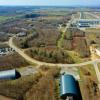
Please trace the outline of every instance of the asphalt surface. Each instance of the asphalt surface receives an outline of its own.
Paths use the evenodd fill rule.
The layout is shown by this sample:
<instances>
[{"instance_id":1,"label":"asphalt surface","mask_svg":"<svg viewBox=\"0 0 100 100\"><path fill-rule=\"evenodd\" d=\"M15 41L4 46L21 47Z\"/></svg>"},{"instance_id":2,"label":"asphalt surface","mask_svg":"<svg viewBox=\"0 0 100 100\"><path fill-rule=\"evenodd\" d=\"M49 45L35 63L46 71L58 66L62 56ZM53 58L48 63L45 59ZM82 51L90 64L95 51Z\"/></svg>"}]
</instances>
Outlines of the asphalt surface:
<instances>
[{"instance_id":1,"label":"asphalt surface","mask_svg":"<svg viewBox=\"0 0 100 100\"><path fill-rule=\"evenodd\" d=\"M100 19L100 17L94 14L87 12L85 13L88 14L92 16L96 19Z\"/></svg>"}]
</instances>

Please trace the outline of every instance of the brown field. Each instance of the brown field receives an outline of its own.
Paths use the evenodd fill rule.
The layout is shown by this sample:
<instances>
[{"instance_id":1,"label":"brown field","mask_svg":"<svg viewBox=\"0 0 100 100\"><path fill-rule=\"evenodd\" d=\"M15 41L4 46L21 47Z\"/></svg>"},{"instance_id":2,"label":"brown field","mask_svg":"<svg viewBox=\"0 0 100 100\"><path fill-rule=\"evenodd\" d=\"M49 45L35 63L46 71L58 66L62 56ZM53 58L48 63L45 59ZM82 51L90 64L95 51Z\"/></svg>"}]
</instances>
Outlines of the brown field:
<instances>
[{"instance_id":1,"label":"brown field","mask_svg":"<svg viewBox=\"0 0 100 100\"><path fill-rule=\"evenodd\" d=\"M81 66L79 69L81 80L79 82L80 87L83 99L84 100L99 100L100 96L100 92L98 88L98 82L95 71L92 65L88 65L86 66Z\"/></svg>"},{"instance_id":2,"label":"brown field","mask_svg":"<svg viewBox=\"0 0 100 100\"><path fill-rule=\"evenodd\" d=\"M8 97L16 100L25 100L23 99L25 92L26 92L30 89L33 84L35 84L35 81L36 83L41 76L40 74L35 74L37 75L32 76L34 75L24 76L18 79L14 80L12 80L0 81L0 94Z\"/></svg>"},{"instance_id":3,"label":"brown field","mask_svg":"<svg viewBox=\"0 0 100 100\"><path fill-rule=\"evenodd\" d=\"M25 97L23 98L26 100L58 100L58 98L56 97L58 97L56 93L57 93L56 89L57 91L56 82L56 78L59 74L59 71L61 71L57 68L55 68L57 67L48 69L45 67L43 68L42 69L42 73L44 73L43 77L41 78L40 79L37 84L33 85L31 89L27 92L26 93Z\"/></svg>"},{"instance_id":4,"label":"brown field","mask_svg":"<svg viewBox=\"0 0 100 100\"><path fill-rule=\"evenodd\" d=\"M77 52L80 56L81 57L83 58L88 57L90 56L89 47L86 40L85 32L82 31L78 29L68 29L67 32L66 32L63 40L64 40L63 44L63 48L67 49L68 50L73 50Z\"/></svg>"},{"instance_id":5,"label":"brown field","mask_svg":"<svg viewBox=\"0 0 100 100\"><path fill-rule=\"evenodd\" d=\"M14 54L13 54L5 56L0 57L0 70L4 70L16 68L24 67L28 65L29 65L27 61L26 63L26 59L25 61L24 58L23 58L16 53Z\"/></svg>"},{"instance_id":6,"label":"brown field","mask_svg":"<svg viewBox=\"0 0 100 100\"><path fill-rule=\"evenodd\" d=\"M92 29L89 31L90 30L86 31L86 35L88 44L91 44L92 40L93 41L98 45L100 45L100 29Z\"/></svg>"},{"instance_id":7,"label":"brown field","mask_svg":"<svg viewBox=\"0 0 100 100\"><path fill-rule=\"evenodd\" d=\"M57 78L60 72L60 69L59 68L55 66L54 69L52 66L52 68L45 66L41 66L39 71L40 72L34 75L34 76L32 75L24 76L18 79L14 80L1 80L0 83L0 94L6 97L11 98L15 100L42 100L40 99L47 100L58 100L57 98L59 94L56 94L57 90L56 83L56 76Z\"/></svg>"}]
</instances>

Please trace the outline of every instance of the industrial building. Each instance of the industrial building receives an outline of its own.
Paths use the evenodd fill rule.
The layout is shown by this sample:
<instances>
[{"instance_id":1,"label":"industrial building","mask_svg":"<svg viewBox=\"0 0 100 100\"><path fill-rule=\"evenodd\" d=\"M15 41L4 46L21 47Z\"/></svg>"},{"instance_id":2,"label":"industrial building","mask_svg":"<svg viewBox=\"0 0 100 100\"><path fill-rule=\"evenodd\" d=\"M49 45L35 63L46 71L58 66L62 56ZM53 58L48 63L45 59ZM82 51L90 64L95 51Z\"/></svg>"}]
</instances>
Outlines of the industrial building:
<instances>
[{"instance_id":1,"label":"industrial building","mask_svg":"<svg viewBox=\"0 0 100 100\"><path fill-rule=\"evenodd\" d=\"M75 79L72 75L66 75L68 74L64 75L61 75L60 82L60 97L67 100L81 100L79 96L79 91L80 91L77 85L77 81Z\"/></svg>"},{"instance_id":2,"label":"industrial building","mask_svg":"<svg viewBox=\"0 0 100 100\"><path fill-rule=\"evenodd\" d=\"M16 79L20 77L20 75L15 69L11 69L11 70L0 71L0 80L11 79Z\"/></svg>"},{"instance_id":3,"label":"industrial building","mask_svg":"<svg viewBox=\"0 0 100 100\"><path fill-rule=\"evenodd\" d=\"M14 53L15 51L15 50L9 47L0 47L0 56L2 56Z\"/></svg>"},{"instance_id":4,"label":"industrial building","mask_svg":"<svg viewBox=\"0 0 100 100\"><path fill-rule=\"evenodd\" d=\"M100 20L95 19L97 20L95 20L91 19L93 20L89 19L81 19L79 20L75 20L72 24L75 26L77 26L77 28L95 28L100 27Z\"/></svg>"}]
</instances>

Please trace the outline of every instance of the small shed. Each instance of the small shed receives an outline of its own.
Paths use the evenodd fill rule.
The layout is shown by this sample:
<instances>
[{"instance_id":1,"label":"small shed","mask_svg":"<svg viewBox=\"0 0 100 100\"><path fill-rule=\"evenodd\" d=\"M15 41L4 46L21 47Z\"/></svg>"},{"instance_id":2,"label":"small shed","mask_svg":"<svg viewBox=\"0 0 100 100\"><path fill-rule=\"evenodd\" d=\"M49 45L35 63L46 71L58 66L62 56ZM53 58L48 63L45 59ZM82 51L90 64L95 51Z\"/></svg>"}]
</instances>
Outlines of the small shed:
<instances>
[{"instance_id":1,"label":"small shed","mask_svg":"<svg viewBox=\"0 0 100 100\"><path fill-rule=\"evenodd\" d=\"M0 71L0 80L11 79L16 79L20 77L20 75L15 69L11 69L11 70Z\"/></svg>"},{"instance_id":2,"label":"small shed","mask_svg":"<svg viewBox=\"0 0 100 100\"><path fill-rule=\"evenodd\" d=\"M78 89L77 84L75 78L71 75L61 75L60 82L60 94L61 98L66 99L66 98L69 100L81 100L79 99L78 98ZM69 98L70 99L68 99L68 98Z\"/></svg>"}]
</instances>

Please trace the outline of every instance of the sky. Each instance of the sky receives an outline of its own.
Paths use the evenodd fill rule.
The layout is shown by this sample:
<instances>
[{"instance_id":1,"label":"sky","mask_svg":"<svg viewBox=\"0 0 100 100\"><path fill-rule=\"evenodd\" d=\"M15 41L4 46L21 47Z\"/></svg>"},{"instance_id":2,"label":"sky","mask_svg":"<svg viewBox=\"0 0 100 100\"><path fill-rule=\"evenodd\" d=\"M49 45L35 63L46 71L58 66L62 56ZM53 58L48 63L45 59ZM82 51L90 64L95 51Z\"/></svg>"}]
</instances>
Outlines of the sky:
<instances>
[{"instance_id":1,"label":"sky","mask_svg":"<svg viewBox=\"0 0 100 100\"><path fill-rule=\"evenodd\" d=\"M0 0L0 5L34 5L32 6L36 5L34 6L40 6L38 5L43 6L100 6L100 0Z\"/></svg>"}]
</instances>

